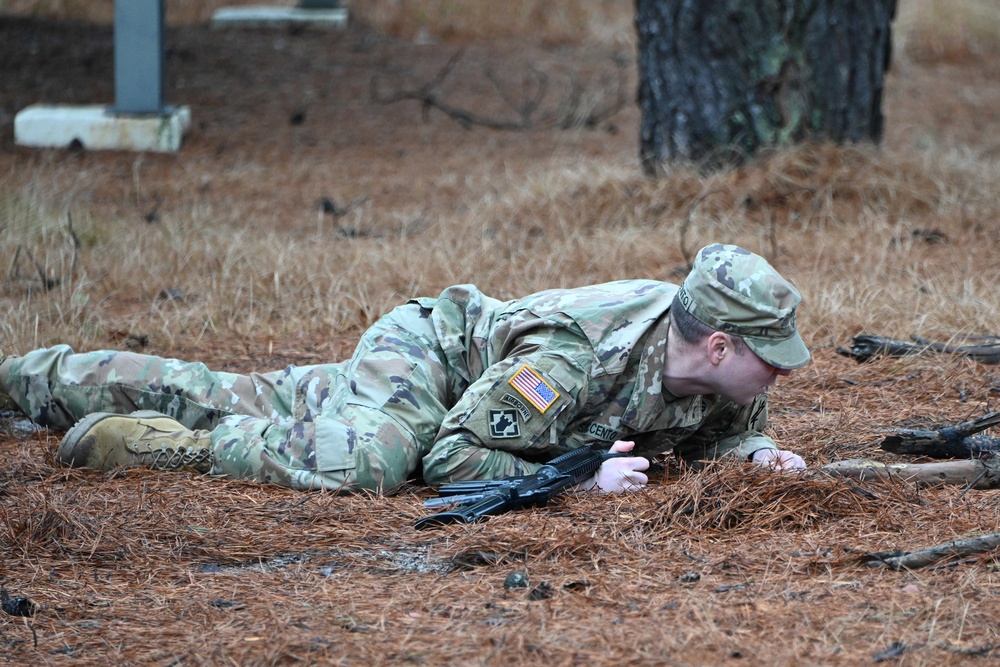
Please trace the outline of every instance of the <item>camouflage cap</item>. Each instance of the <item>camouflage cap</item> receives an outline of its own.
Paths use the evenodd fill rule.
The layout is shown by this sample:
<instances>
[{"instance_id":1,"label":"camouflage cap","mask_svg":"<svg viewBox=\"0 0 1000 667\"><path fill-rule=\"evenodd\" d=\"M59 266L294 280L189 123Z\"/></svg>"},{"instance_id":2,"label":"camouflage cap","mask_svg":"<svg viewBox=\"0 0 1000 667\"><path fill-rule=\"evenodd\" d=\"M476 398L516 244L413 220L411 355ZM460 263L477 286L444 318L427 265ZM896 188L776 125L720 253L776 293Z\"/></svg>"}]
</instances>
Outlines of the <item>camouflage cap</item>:
<instances>
[{"instance_id":1,"label":"camouflage cap","mask_svg":"<svg viewBox=\"0 0 1000 667\"><path fill-rule=\"evenodd\" d=\"M789 283L762 257L735 245L713 244L703 248L698 252L691 271L680 289L678 297L683 307L697 319L713 329L741 337L758 357L780 369L795 369L809 363L810 354L797 330L795 313L801 297L797 290Z\"/></svg>"}]
</instances>

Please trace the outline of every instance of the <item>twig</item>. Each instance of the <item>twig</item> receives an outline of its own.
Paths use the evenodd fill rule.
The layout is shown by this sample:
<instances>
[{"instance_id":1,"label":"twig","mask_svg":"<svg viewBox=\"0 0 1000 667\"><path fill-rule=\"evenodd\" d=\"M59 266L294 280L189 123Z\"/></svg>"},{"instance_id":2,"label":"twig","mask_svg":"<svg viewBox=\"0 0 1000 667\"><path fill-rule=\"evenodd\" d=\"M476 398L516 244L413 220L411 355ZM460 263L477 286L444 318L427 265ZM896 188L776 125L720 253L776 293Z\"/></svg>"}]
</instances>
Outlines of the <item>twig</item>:
<instances>
[{"instance_id":1,"label":"twig","mask_svg":"<svg viewBox=\"0 0 1000 667\"><path fill-rule=\"evenodd\" d=\"M381 104L389 104L407 100L420 101L423 118L427 119L431 109L435 108L444 113L465 129L478 125L504 130L525 129L524 121L517 122L500 120L478 116L469 111L451 106L440 99L440 86L458 63L464 53L464 49L458 49L435 75L427 82L417 88L400 90L389 94L383 94L379 92L376 79L372 78L371 89L371 96L374 101Z\"/></svg>"},{"instance_id":2,"label":"twig","mask_svg":"<svg viewBox=\"0 0 1000 667\"><path fill-rule=\"evenodd\" d=\"M75 273L79 252L81 245L73 227L71 212L67 211L67 229L73 244L73 254L68 275L71 278Z\"/></svg>"},{"instance_id":3,"label":"twig","mask_svg":"<svg viewBox=\"0 0 1000 667\"><path fill-rule=\"evenodd\" d=\"M691 225L691 217L695 209L706 199L710 196L724 192L720 188L702 193L690 203L680 230L680 236L679 241L681 253L686 265L686 269L690 270L693 265L694 256L694 252L687 247L687 242L686 237Z\"/></svg>"},{"instance_id":4,"label":"twig","mask_svg":"<svg viewBox=\"0 0 1000 667\"><path fill-rule=\"evenodd\" d=\"M547 92L548 86L548 75L532 67L528 70L534 77L525 76L522 81L522 95L519 103L510 95L493 69L487 68L484 73L493 85L500 97L520 116L525 127L530 127L532 123L532 117L539 107Z\"/></svg>"},{"instance_id":5,"label":"twig","mask_svg":"<svg viewBox=\"0 0 1000 667\"><path fill-rule=\"evenodd\" d=\"M371 80L370 93L372 101L382 104L390 104L406 100L419 101L424 121L428 118L431 109L437 109L457 123L464 129L479 126L497 130L512 131L528 130L536 126L534 117L548 91L549 76L532 68L533 79L525 76L521 101L510 95L492 70L486 68L484 75L491 81L501 97L519 116L518 121L480 115L469 110L454 106L442 99L440 88L463 55L464 50L459 48L428 82L413 88L405 88L392 92L385 92L380 89L376 77ZM549 125L561 129L567 129L580 126L595 127L615 114L626 105L628 100L623 76L619 76L618 92L613 102L597 105L585 113L581 113L584 87L574 81L569 95L563 100Z\"/></svg>"},{"instance_id":6,"label":"twig","mask_svg":"<svg viewBox=\"0 0 1000 667\"><path fill-rule=\"evenodd\" d=\"M60 275L50 278L46 273L44 266L38 261L27 247L18 244L12 260L8 275L9 281L16 281L22 277L19 270L19 261L22 253L26 256L28 261L33 265L39 281L45 291L49 291L61 285L66 280L71 279L75 273L81 245L73 227L71 213L67 211L67 231L72 242L73 252L68 272L64 275Z\"/></svg>"},{"instance_id":7,"label":"twig","mask_svg":"<svg viewBox=\"0 0 1000 667\"><path fill-rule=\"evenodd\" d=\"M961 655L975 656L978 655L986 655L995 650L1000 649L1000 644L989 645L975 649L961 649L941 643L937 645L937 648Z\"/></svg>"},{"instance_id":8,"label":"twig","mask_svg":"<svg viewBox=\"0 0 1000 667\"><path fill-rule=\"evenodd\" d=\"M956 498L956 500L960 499L971 489L976 488L976 486L989 471L990 469L984 466L983 470L972 480L963 488Z\"/></svg>"},{"instance_id":9,"label":"twig","mask_svg":"<svg viewBox=\"0 0 1000 667\"><path fill-rule=\"evenodd\" d=\"M955 540L912 552L908 552L898 556L884 557L880 554L867 554L861 558L865 564L885 566L895 570L916 569L930 565L945 558L965 556L982 553L996 549L1000 546L1000 533L991 533L972 538Z\"/></svg>"},{"instance_id":10,"label":"twig","mask_svg":"<svg viewBox=\"0 0 1000 667\"><path fill-rule=\"evenodd\" d=\"M901 656L907 648L907 646L901 642L895 642L886 649L874 655L872 659L873 662L878 663L884 662Z\"/></svg>"}]
</instances>

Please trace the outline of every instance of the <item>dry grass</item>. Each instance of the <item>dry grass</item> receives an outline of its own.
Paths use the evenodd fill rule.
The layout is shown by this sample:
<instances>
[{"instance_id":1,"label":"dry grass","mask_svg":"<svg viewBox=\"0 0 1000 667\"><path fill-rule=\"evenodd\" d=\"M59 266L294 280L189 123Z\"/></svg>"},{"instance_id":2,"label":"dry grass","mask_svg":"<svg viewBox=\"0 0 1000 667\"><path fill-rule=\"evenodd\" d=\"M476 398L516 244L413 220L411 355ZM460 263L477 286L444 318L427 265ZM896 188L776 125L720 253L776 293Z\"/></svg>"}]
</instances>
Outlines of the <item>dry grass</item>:
<instances>
[{"instance_id":1,"label":"dry grass","mask_svg":"<svg viewBox=\"0 0 1000 667\"><path fill-rule=\"evenodd\" d=\"M1000 8L997 4L978 0L959 0L947 3L935 2L931 0L904 0L900 5L897 23L898 34L901 39L898 49L907 57L926 63L942 62L959 63L974 62L984 57L995 57L1000 51Z\"/></svg>"},{"instance_id":2,"label":"dry grass","mask_svg":"<svg viewBox=\"0 0 1000 667\"><path fill-rule=\"evenodd\" d=\"M153 338L157 347L188 346L204 336L283 338L295 332L309 338L355 330L411 293L434 294L449 283L474 282L501 298L561 284L561 287L637 276L667 278L683 267L694 249L714 239L726 238L768 255L809 296L803 308L806 337L817 347L872 329L896 338L913 333L940 336L991 332L1000 300L995 288L999 205L992 194L1000 169L995 163L939 157L931 172L925 157L868 149L809 146L760 160L753 167L722 175L700 176L693 170L679 170L656 182L646 181L633 166L574 158L548 160L509 183L484 182L480 201L430 203L425 210L382 210L364 204L339 222L313 211L278 226L269 214L254 215L260 201L233 202L221 215L214 207L161 213L163 221L153 223L82 213L74 206L61 213L51 209L33 183L6 201L8 223L3 233L11 247L28 248L49 282L63 281L48 293L26 253L11 268L17 278L6 285L12 315L4 324L15 348L49 343L71 330L73 343L100 346L111 331L119 329ZM77 210L72 226L81 244L76 274L67 276L75 247L67 232L67 213ZM122 307L135 311L134 318L121 317Z\"/></svg>"},{"instance_id":3,"label":"dry grass","mask_svg":"<svg viewBox=\"0 0 1000 667\"><path fill-rule=\"evenodd\" d=\"M13 111L32 102L103 102L111 98L109 26L49 23L5 17L0 23L0 126L0 242L8 259L0 286L0 348L12 353L62 341L85 349L126 347L206 361L224 370L247 371L344 358L365 325L406 297L469 281L496 296L631 277L676 279L694 248L713 239L736 241L767 255L806 295L800 322L815 359L774 393L771 433L813 463L863 456L893 458L875 448L885 425L955 423L997 407L1000 370L949 357L894 358L860 366L834 353L859 332L940 337L997 332L1000 156L1000 61L987 40L949 32L939 40L969 44L917 53L934 3L905 3L900 10L900 55L887 83L887 138L883 148L811 146L760 158L738 171L708 175L679 165L659 181L647 181L636 164L637 110L627 107L603 127L509 133L465 129L410 102L382 107L367 97L372 76L394 85L429 79L464 40L468 44L444 92L484 114L509 111L482 73L490 65L514 91L530 64L550 73L556 95L578 83L599 98L603 79L618 72L619 37L600 37L595 16L619 8L607 25L627 26L629 4L558 3L574 38L539 20L543 35L520 28L541 3L509 2L489 13L506 27L486 37L482 10L462 3L359 2L365 21L342 33L213 32L202 24L212 3L170 2L169 101L192 105L196 126L179 155L83 154L17 148L10 139ZM776 476L726 463L692 474L661 460L649 491L615 498L564 497L548 508L494 518L485 524L426 532L411 529L428 491L417 486L393 498L307 494L201 477L137 471L108 475L58 468L52 456L60 434L31 430L9 414L0 421L0 585L41 605L31 623L0 614L0 662L39 664L592 664L861 664L900 644L899 665L973 665L997 657L995 555L909 573L859 566L859 553L920 548L998 526L998 492L863 485L806 476ZM34 2L35 10L99 21L103 5ZM962 2L955 12L989 26L991 5ZM528 588L504 589L507 574L526 572ZM440 41L415 44L421 26ZM347 213L323 213L324 196ZM31 7L8 0L0 11Z\"/></svg>"}]
</instances>

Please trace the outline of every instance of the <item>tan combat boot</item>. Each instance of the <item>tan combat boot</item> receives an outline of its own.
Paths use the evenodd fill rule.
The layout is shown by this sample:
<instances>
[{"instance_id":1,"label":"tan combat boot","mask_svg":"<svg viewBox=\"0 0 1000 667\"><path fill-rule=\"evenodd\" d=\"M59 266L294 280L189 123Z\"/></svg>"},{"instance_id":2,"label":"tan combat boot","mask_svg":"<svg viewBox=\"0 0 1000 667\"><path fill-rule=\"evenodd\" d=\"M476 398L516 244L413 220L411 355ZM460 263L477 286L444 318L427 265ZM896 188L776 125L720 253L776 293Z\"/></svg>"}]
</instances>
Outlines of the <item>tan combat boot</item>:
<instances>
[{"instance_id":1,"label":"tan combat boot","mask_svg":"<svg viewBox=\"0 0 1000 667\"><path fill-rule=\"evenodd\" d=\"M213 465L208 431L192 431L173 419L157 412L141 411L126 415L107 413L93 413L82 419L67 432L58 449L57 459L66 465L106 471L121 468L144 466L159 470L177 470L187 468L203 473L209 473Z\"/></svg>"}]
</instances>

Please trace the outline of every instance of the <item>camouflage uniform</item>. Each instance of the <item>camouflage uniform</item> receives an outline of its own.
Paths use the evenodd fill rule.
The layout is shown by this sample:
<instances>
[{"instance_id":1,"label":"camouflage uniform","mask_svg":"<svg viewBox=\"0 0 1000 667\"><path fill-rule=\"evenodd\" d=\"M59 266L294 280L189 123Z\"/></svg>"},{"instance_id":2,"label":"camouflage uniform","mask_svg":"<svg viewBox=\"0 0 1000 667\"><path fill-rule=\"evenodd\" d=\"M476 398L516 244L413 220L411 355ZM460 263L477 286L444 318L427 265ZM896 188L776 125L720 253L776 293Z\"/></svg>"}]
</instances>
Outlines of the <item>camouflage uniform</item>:
<instances>
[{"instance_id":1,"label":"camouflage uniform","mask_svg":"<svg viewBox=\"0 0 1000 667\"><path fill-rule=\"evenodd\" d=\"M432 486L455 480L493 478L531 472L543 461L584 444L608 448L615 440L635 440L637 455L650 456L672 450L687 460L733 453L743 456L775 444L759 431L766 425L766 395L745 407L716 396L674 397L664 391L669 308L679 287L659 281L631 280L574 289L548 291L502 303L467 285L448 288L437 298L418 298L393 310L366 332L350 360L341 363L289 368L274 373L242 375L209 371L203 364L111 351L75 354L65 345L10 358L0 366L0 385L36 423L65 430L87 413L154 410L175 418L189 429L209 431L215 473L302 489L391 490L420 474Z\"/></svg>"}]
</instances>

